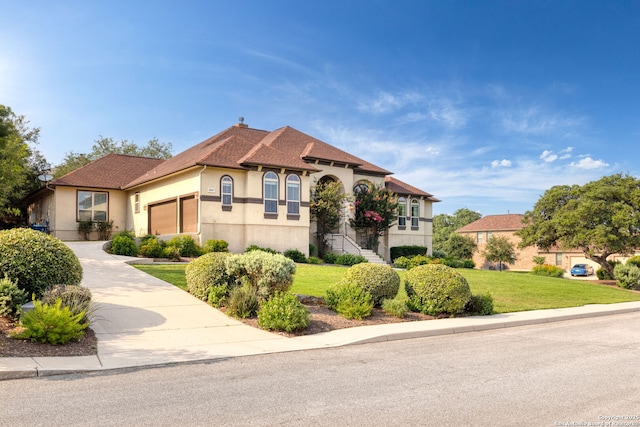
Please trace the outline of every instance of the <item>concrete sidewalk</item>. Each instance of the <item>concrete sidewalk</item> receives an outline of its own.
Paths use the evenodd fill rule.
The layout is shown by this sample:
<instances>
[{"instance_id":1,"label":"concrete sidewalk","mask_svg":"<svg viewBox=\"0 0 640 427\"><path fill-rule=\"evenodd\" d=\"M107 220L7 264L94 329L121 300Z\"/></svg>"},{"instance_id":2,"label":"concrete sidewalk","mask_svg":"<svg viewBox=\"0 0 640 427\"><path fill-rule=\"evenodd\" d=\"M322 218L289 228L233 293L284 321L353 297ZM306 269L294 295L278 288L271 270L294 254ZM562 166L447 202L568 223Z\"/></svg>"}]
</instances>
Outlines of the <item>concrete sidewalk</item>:
<instances>
[{"instance_id":1,"label":"concrete sidewalk","mask_svg":"<svg viewBox=\"0 0 640 427\"><path fill-rule=\"evenodd\" d=\"M92 327L98 338L98 352L96 356L62 357L0 358L0 379L22 378L85 371L95 371L215 359L231 357L341 346L350 344L413 338L503 328L595 316L640 311L640 302L533 311L485 316L445 319L358 327L305 336L290 338L253 328L233 319L176 287L146 274L127 264L132 258L110 255L102 251L102 242L68 242L68 246L78 255L84 271L82 285L90 288L98 307Z\"/></svg>"}]
</instances>

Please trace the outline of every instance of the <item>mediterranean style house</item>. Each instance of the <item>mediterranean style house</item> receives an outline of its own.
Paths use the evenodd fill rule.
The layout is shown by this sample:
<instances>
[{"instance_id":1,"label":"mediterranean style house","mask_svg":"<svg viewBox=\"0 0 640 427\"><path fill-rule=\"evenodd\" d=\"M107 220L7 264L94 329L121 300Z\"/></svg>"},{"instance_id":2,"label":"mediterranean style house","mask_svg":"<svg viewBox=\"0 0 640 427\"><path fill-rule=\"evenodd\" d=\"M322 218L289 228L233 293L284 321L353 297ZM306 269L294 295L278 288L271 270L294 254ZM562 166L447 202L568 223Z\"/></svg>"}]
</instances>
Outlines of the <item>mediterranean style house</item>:
<instances>
[{"instance_id":1,"label":"mediterranean style house","mask_svg":"<svg viewBox=\"0 0 640 427\"><path fill-rule=\"evenodd\" d=\"M431 252L432 230L432 203L440 201L428 193L391 177L393 173L288 126L272 131L254 129L243 123L239 123L167 160L112 154L103 157L50 182L42 190L29 197L29 219L32 224L45 224L51 234L64 240L77 240L79 221L113 221L113 232L129 230L140 236L152 234L167 238L180 234L191 235L202 244L211 238L229 241L229 251L238 252L253 244L278 250L297 249L308 255L310 242L315 244L314 229L310 216L310 190L316 181L330 180L339 182L345 194L353 194L354 188L361 184L385 185L399 196L400 216L395 226L380 240L379 253L388 262L390 247L404 245L423 245ZM344 221L332 239L335 251L358 252L360 236L348 226L348 218L353 207L347 203L344 208Z\"/></svg>"},{"instance_id":2,"label":"mediterranean style house","mask_svg":"<svg viewBox=\"0 0 640 427\"><path fill-rule=\"evenodd\" d=\"M457 230L459 234L472 238L477 243L477 249L474 253L473 260L478 268L492 269L497 267L493 264L486 262L483 255L488 241L491 237L504 236L513 242L516 249L516 262L512 265L503 264L503 268L509 268L513 270L530 270L536 265L533 261L534 256L544 257L546 264L554 265L568 271L576 264L587 264L592 266L596 272L601 266L593 261L586 258L583 252L576 250L562 250L558 248L552 248L549 252L545 252L534 246L519 249L517 246L522 240L514 233L524 227L522 221L525 215L519 214L507 214L505 215L488 215ZM617 256L612 256L611 260L625 261L627 257Z\"/></svg>"}]
</instances>

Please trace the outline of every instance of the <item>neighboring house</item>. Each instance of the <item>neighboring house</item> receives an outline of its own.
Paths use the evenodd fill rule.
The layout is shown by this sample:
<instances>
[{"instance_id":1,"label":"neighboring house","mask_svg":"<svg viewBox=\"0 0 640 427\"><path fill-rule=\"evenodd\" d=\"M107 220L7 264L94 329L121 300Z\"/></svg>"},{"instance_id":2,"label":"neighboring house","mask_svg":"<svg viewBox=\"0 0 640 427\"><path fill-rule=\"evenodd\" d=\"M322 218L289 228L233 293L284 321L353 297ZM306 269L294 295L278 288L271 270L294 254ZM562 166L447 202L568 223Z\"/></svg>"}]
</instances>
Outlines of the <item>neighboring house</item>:
<instances>
[{"instance_id":1,"label":"neighboring house","mask_svg":"<svg viewBox=\"0 0 640 427\"><path fill-rule=\"evenodd\" d=\"M516 264L509 265L503 264L503 268L508 268L514 270L531 270L535 264L533 260L534 256L544 257L546 264L554 265L569 271L574 264L581 263L591 265L595 272L600 268L599 264L585 257L583 252L576 250L562 250L558 248L553 248L546 252L534 246L519 249L517 246L522 240L514 233L524 227L522 221L525 215L519 214L508 214L504 215L488 215L457 230L460 235L471 237L477 244L478 248L472 257L478 268L495 268L495 263L487 263L483 254L488 240L493 237L504 236L514 243L516 254ZM612 256L610 260L620 260L624 261L627 257Z\"/></svg>"},{"instance_id":2,"label":"neighboring house","mask_svg":"<svg viewBox=\"0 0 640 427\"><path fill-rule=\"evenodd\" d=\"M222 239L228 241L230 252L240 252L253 244L278 250L297 249L308 255L309 243L315 243L310 215L310 188L320 179L340 182L345 193L352 194L355 186L363 184L385 185L401 197L401 216L398 222L381 241L380 254L388 261L390 247L401 245L425 245L431 251L432 227L432 203L440 201L428 193L390 177L390 172L288 126L272 131L257 130L239 123L167 160L162 160L110 154L48 183L46 187L28 198L30 223L47 224L49 231L56 237L67 240L79 239L78 224L80 220L113 221L113 231L131 230L138 236L153 234L168 238L178 234L190 234L202 244L208 239ZM358 236L348 225L350 206L346 203L344 220L338 232L358 242Z\"/></svg>"}]
</instances>

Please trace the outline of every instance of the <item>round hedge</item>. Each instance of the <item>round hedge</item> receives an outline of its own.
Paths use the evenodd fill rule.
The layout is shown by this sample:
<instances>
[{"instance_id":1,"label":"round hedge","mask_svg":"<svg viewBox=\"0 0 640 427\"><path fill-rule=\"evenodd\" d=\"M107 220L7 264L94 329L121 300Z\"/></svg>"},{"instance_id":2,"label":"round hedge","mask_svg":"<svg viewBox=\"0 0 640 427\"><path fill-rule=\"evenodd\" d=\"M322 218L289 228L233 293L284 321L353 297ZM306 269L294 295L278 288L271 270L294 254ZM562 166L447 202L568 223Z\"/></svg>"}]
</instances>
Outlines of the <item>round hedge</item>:
<instances>
[{"instance_id":1,"label":"round hedge","mask_svg":"<svg viewBox=\"0 0 640 427\"><path fill-rule=\"evenodd\" d=\"M187 265L185 272L188 292L203 301L207 301L209 294L210 286L228 285L230 282L230 277L226 271L226 260L232 254L225 252L211 252L196 258Z\"/></svg>"},{"instance_id":2,"label":"round hedge","mask_svg":"<svg viewBox=\"0 0 640 427\"><path fill-rule=\"evenodd\" d=\"M445 313L452 314L461 313L471 297L470 288L465 278L454 269L441 264L429 264L415 267L405 273L405 287L409 300L408 304L412 310L419 311L426 314L435 315Z\"/></svg>"},{"instance_id":3,"label":"round hedge","mask_svg":"<svg viewBox=\"0 0 640 427\"><path fill-rule=\"evenodd\" d=\"M33 293L38 299L47 287L60 284L69 285L78 285L82 279L82 268L78 259L71 249L60 240L42 232L29 229L23 228L0 231L0 276L6 276L17 282L18 287L28 292L30 297Z\"/></svg>"},{"instance_id":4,"label":"round hedge","mask_svg":"<svg viewBox=\"0 0 640 427\"><path fill-rule=\"evenodd\" d=\"M354 283L370 294L375 307L381 307L384 299L393 299L397 294L400 284L400 278L397 272L388 265L363 263L357 264L349 268L343 277L343 281Z\"/></svg>"}]
</instances>

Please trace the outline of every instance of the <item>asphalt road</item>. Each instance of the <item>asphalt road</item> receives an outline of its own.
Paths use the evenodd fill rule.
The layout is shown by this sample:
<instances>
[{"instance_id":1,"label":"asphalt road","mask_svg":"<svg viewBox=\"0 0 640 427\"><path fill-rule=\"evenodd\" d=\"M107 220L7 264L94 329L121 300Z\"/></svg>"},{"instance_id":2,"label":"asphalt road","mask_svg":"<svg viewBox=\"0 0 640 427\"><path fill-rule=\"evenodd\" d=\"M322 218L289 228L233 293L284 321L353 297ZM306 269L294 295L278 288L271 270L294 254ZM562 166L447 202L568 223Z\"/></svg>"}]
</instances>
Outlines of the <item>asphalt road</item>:
<instances>
[{"instance_id":1,"label":"asphalt road","mask_svg":"<svg viewBox=\"0 0 640 427\"><path fill-rule=\"evenodd\" d=\"M58 376L0 382L0 425L5 426L137 425L338 426L374 425L480 426L640 425L640 313L626 314L500 330L309 351L265 355L149 369L116 371L110 373Z\"/></svg>"}]
</instances>

